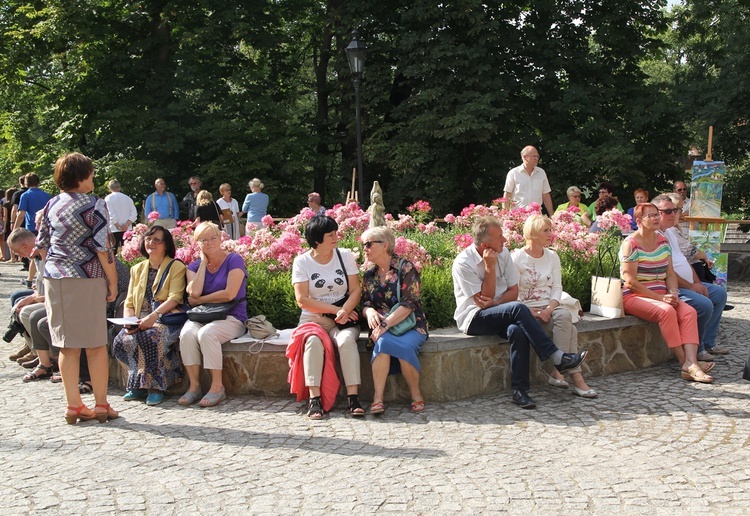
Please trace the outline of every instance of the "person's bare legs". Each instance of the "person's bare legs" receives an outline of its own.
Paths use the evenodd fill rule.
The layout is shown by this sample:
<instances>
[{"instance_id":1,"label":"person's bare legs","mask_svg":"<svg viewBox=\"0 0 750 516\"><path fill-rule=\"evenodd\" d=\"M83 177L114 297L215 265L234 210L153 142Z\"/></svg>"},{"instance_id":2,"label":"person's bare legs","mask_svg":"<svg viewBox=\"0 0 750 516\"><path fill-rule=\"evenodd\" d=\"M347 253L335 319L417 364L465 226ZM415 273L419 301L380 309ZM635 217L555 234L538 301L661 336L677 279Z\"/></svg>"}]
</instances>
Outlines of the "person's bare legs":
<instances>
[{"instance_id":1,"label":"person's bare legs","mask_svg":"<svg viewBox=\"0 0 750 516\"><path fill-rule=\"evenodd\" d=\"M211 393L219 394L223 388L222 371L221 369L211 369L207 371L209 371L211 375L211 380L212 380L210 388L208 392Z\"/></svg>"},{"instance_id":2,"label":"person's bare legs","mask_svg":"<svg viewBox=\"0 0 750 516\"><path fill-rule=\"evenodd\" d=\"M419 386L419 372L406 360L399 359L402 375L406 382L410 392L411 401L424 401Z\"/></svg>"},{"instance_id":3,"label":"person's bare legs","mask_svg":"<svg viewBox=\"0 0 750 516\"><path fill-rule=\"evenodd\" d=\"M78 387L80 368L79 366L81 349L77 348L61 348L59 356L59 364L66 401L68 407L79 408L83 403ZM93 412L88 408L80 413L84 416L93 416ZM77 413L69 409L66 412L66 416L71 416Z\"/></svg>"},{"instance_id":4,"label":"person's bare legs","mask_svg":"<svg viewBox=\"0 0 750 516\"><path fill-rule=\"evenodd\" d=\"M185 365L185 368L188 375L189 383L188 392L196 392L200 391L200 367L199 363L194 365Z\"/></svg>"},{"instance_id":5,"label":"person's bare legs","mask_svg":"<svg viewBox=\"0 0 750 516\"><path fill-rule=\"evenodd\" d=\"M574 386L581 390L591 390L580 372L575 373L570 373L570 377L572 382Z\"/></svg>"},{"instance_id":6,"label":"person's bare legs","mask_svg":"<svg viewBox=\"0 0 750 516\"><path fill-rule=\"evenodd\" d=\"M390 366L390 355L381 353L372 361L373 387L374 387L373 404L383 402L385 386Z\"/></svg>"},{"instance_id":7,"label":"person's bare legs","mask_svg":"<svg viewBox=\"0 0 750 516\"><path fill-rule=\"evenodd\" d=\"M100 347L86 349L87 358L92 387L96 405L94 412L98 414L108 413L111 418L117 417L119 413L110 407L107 400L107 396L109 372L109 359L106 346L98 346Z\"/></svg>"}]
</instances>

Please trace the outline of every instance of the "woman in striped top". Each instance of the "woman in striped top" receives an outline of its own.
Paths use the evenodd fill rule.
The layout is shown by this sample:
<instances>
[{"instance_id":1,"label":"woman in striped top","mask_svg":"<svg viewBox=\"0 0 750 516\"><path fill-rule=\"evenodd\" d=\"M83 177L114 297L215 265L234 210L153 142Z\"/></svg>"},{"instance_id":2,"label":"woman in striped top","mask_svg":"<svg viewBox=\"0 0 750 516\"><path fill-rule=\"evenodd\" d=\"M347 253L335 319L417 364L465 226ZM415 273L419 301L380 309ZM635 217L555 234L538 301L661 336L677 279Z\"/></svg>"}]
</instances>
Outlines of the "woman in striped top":
<instances>
[{"instance_id":1,"label":"woman in striped top","mask_svg":"<svg viewBox=\"0 0 750 516\"><path fill-rule=\"evenodd\" d=\"M660 222L659 208L650 203L640 203L633 209L638 229L624 240L620 249L621 276L625 283L623 291L623 302L625 312L651 322L658 322L664 340L682 365L682 379L704 383L711 383L714 379L706 373L714 364L697 362L698 336L697 315L694 309L679 299L677 278L672 266L671 249L666 238L658 233Z\"/></svg>"}]
</instances>

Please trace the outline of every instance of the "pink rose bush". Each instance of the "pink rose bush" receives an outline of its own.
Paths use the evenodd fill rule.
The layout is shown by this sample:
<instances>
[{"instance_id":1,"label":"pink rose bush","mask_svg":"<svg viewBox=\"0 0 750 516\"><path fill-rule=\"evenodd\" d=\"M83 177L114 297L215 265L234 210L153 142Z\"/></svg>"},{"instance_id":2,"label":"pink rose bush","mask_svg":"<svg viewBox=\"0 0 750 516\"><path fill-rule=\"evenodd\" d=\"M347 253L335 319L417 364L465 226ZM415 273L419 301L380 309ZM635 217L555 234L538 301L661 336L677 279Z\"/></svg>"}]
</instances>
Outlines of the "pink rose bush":
<instances>
[{"instance_id":1,"label":"pink rose bush","mask_svg":"<svg viewBox=\"0 0 750 516\"><path fill-rule=\"evenodd\" d=\"M418 201L407 208L410 214L386 215L387 224L396 236L396 253L414 263L418 270L428 267L448 267L457 254L472 244L470 229L476 219L483 216L493 216L501 219L507 248L514 249L525 246L522 230L524 222L530 215L541 213L541 208L537 203L523 208L504 209L504 198L499 198L490 205L469 205L456 216L450 213L444 217L445 224L424 221L424 217L433 210L427 201ZM239 254L248 266L262 265L270 271L289 271L295 257L309 249L304 237L304 227L315 214L308 208L303 208L300 213L289 219L275 224L270 214L263 218L263 227L237 240L231 240L226 233L222 233L222 246L225 250ZM552 247L563 256L589 258L595 254L600 235L589 233L587 228L576 220L575 210L569 210L553 215L554 231ZM360 262L365 257L361 251L361 235L369 226L369 214L354 203L336 205L326 212L338 222L340 247L352 249L364 269L370 264ZM187 263L199 258L201 252L193 238L195 223L182 220L172 232L177 248L177 258ZM132 231L125 234L123 257L128 263L140 260L140 240L149 227L144 224L137 224ZM600 219L606 224L621 226L629 223L629 217L618 212Z\"/></svg>"},{"instance_id":2,"label":"pink rose bush","mask_svg":"<svg viewBox=\"0 0 750 516\"><path fill-rule=\"evenodd\" d=\"M630 215L624 214L616 208L605 212L601 215L597 217L597 222L599 227L606 231L615 227L619 229L621 233L628 233L632 230L631 225L632 219Z\"/></svg>"}]
</instances>

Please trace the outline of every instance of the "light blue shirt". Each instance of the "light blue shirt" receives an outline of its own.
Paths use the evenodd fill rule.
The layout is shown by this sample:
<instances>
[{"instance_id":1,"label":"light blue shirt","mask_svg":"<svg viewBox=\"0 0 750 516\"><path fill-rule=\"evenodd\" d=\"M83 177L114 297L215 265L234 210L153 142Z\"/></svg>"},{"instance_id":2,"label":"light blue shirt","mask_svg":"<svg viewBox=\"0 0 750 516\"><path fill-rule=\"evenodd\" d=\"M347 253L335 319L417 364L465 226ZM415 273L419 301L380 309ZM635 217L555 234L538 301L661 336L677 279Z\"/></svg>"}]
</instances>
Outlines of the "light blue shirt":
<instances>
[{"instance_id":1,"label":"light blue shirt","mask_svg":"<svg viewBox=\"0 0 750 516\"><path fill-rule=\"evenodd\" d=\"M170 191L160 195L158 192L154 192L147 197L144 204L144 212L146 216L153 211L159 212L161 219L173 218L174 219L179 219L179 206L175 197Z\"/></svg>"},{"instance_id":2,"label":"light blue shirt","mask_svg":"<svg viewBox=\"0 0 750 516\"><path fill-rule=\"evenodd\" d=\"M267 194L260 192L253 192L255 193L248 194L245 199L242 207L242 211L247 213L247 221L260 223L262 219L267 213L267 209L269 202L269 198Z\"/></svg>"}]
</instances>

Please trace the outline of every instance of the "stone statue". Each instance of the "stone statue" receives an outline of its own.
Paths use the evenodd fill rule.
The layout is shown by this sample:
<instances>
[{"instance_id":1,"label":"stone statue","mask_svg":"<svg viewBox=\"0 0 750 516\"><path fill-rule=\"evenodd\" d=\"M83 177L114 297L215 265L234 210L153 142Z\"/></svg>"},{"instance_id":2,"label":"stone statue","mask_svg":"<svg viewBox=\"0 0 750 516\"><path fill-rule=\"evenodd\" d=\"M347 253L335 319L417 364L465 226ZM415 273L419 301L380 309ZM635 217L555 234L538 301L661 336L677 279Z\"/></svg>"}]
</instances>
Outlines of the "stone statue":
<instances>
[{"instance_id":1,"label":"stone statue","mask_svg":"<svg viewBox=\"0 0 750 516\"><path fill-rule=\"evenodd\" d=\"M380 226L386 226L385 211L382 194L382 190L379 185L378 181L374 181L370 196L370 205L367 210L370 216L369 228Z\"/></svg>"}]
</instances>

